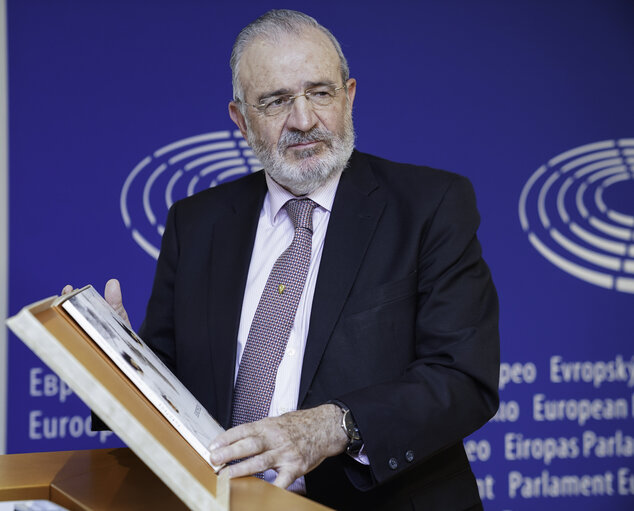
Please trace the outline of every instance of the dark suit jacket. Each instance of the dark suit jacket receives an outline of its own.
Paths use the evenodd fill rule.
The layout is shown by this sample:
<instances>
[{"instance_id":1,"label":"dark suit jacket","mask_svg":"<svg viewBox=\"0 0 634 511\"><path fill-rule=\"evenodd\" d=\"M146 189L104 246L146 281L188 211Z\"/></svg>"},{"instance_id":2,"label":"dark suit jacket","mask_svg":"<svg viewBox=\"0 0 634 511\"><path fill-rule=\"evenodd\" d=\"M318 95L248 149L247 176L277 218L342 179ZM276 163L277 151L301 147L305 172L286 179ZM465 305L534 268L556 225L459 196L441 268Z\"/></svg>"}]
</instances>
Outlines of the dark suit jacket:
<instances>
[{"instance_id":1,"label":"dark suit jacket","mask_svg":"<svg viewBox=\"0 0 634 511\"><path fill-rule=\"evenodd\" d=\"M462 446L462 439L484 424L496 411L499 357L497 296L476 236L479 220L472 187L466 178L443 171L391 162L355 151L341 178L331 214L315 291L297 406L306 409L336 398L349 406L360 429L371 464L365 467L344 454L327 460L306 476L307 496L338 509L388 509L463 510L479 504L477 488ZM200 193L174 204L168 216L152 293L141 334L200 401L227 428L230 422L237 335L243 296L259 216L266 190L264 175L260 172Z\"/></svg>"}]
</instances>

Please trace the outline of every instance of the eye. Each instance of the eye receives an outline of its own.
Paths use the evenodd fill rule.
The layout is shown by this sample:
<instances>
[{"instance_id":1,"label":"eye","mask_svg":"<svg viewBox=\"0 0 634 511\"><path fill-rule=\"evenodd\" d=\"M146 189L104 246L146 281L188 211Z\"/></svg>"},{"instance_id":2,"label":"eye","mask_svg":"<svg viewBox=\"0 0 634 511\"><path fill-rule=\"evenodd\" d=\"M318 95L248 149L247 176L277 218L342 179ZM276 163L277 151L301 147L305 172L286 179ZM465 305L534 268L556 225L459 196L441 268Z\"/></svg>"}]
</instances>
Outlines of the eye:
<instances>
[{"instance_id":1,"label":"eye","mask_svg":"<svg viewBox=\"0 0 634 511\"><path fill-rule=\"evenodd\" d=\"M312 89L314 90L307 91L307 94L314 97L320 97L324 98L327 97L331 97L333 94L331 90L332 89Z\"/></svg>"},{"instance_id":2,"label":"eye","mask_svg":"<svg viewBox=\"0 0 634 511\"><path fill-rule=\"evenodd\" d=\"M291 95L284 95L282 96L278 96L270 98L265 101L264 105L265 109L273 109L285 106L291 101Z\"/></svg>"}]
</instances>

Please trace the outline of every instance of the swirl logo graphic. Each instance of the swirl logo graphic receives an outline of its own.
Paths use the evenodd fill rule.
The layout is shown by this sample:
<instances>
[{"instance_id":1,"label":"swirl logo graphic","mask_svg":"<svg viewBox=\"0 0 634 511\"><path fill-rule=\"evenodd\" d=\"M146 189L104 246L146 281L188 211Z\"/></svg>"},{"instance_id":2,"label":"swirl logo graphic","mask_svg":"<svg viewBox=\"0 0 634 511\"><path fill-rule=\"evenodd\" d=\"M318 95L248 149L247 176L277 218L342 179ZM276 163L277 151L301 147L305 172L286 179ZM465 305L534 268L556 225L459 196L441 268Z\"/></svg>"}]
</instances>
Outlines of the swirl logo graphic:
<instances>
[{"instance_id":1,"label":"swirl logo graphic","mask_svg":"<svg viewBox=\"0 0 634 511\"><path fill-rule=\"evenodd\" d=\"M582 280L601 287L627 293L634 293L634 138L597 142L572 149L553 158L534 172L523 188L519 202L519 215L522 228L526 233L530 242L541 255L560 269Z\"/></svg>"},{"instance_id":2,"label":"swirl logo graphic","mask_svg":"<svg viewBox=\"0 0 634 511\"><path fill-rule=\"evenodd\" d=\"M164 227L157 218L166 218L168 210L175 201L203 190L259 170L261 165L238 130L210 132L176 141L158 149L140 161L126 178L120 195L120 207L123 220L136 243L153 258L158 258L159 249Z\"/></svg>"}]
</instances>

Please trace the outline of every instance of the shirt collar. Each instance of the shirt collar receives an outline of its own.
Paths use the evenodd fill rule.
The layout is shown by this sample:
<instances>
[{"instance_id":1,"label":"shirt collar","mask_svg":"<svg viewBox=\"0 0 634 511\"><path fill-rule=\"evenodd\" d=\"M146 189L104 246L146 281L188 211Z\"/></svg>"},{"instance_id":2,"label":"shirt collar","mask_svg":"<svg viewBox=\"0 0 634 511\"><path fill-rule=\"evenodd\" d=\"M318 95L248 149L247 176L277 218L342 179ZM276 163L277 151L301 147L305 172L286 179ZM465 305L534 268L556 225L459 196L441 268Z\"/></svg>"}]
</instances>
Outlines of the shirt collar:
<instances>
[{"instance_id":1,"label":"shirt collar","mask_svg":"<svg viewBox=\"0 0 634 511\"><path fill-rule=\"evenodd\" d=\"M341 175L341 171L338 174L330 179L311 193L300 198L309 198L315 202L320 208L330 213L333 205L336 192ZM280 211L288 200L294 199L298 198L276 182L265 172L265 176L269 194L271 223L276 219Z\"/></svg>"}]
</instances>

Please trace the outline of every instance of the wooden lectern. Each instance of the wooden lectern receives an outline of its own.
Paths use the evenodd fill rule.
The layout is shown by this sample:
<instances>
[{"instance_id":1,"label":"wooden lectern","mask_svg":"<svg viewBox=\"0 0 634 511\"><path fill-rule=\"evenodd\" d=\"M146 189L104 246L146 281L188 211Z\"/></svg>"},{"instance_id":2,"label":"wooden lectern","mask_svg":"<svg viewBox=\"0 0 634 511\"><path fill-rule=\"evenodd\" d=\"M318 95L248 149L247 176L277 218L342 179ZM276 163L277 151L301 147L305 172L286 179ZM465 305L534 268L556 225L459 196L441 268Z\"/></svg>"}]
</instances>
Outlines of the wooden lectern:
<instances>
[{"instance_id":1,"label":"wooden lectern","mask_svg":"<svg viewBox=\"0 0 634 511\"><path fill-rule=\"evenodd\" d=\"M0 456L0 501L13 500L32 500L41 499L50 500L72 511L125 511L188 510L187 506L128 448L8 455ZM302 497L277 488L255 477L248 477L230 481L230 511L323 511L327 508Z\"/></svg>"}]
</instances>

